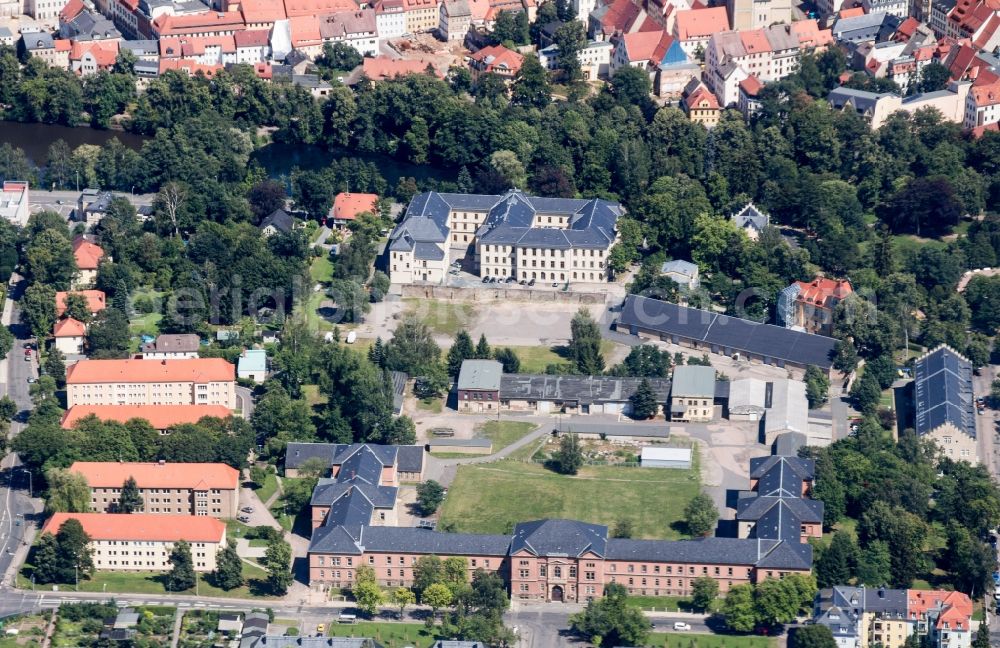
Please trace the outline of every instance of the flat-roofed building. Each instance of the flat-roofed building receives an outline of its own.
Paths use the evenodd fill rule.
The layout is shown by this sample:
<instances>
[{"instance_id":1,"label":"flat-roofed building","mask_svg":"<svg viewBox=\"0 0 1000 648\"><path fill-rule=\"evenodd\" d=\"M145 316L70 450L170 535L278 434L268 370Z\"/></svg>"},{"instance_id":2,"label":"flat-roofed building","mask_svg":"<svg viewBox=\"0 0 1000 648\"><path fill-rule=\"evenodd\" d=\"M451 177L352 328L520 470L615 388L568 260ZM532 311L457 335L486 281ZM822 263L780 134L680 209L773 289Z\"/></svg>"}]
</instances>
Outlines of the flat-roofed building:
<instances>
[{"instance_id":1,"label":"flat-roofed building","mask_svg":"<svg viewBox=\"0 0 1000 648\"><path fill-rule=\"evenodd\" d=\"M14 224L22 227L26 225L29 217L29 186L27 182L9 181L4 181L0 190L0 217Z\"/></svg>"},{"instance_id":2,"label":"flat-roofed building","mask_svg":"<svg viewBox=\"0 0 1000 648\"><path fill-rule=\"evenodd\" d=\"M80 522L84 531L91 539L89 544L95 569L115 571L165 571L172 568L169 557L175 543L183 540L190 543L194 569L199 572L213 571L216 567L216 555L226 544L226 525L217 519L187 515L154 516L112 515L97 513L55 513L44 525L42 532L55 535L67 520L74 519Z\"/></svg>"},{"instance_id":3,"label":"flat-roofed building","mask_svg":"<svg viewBox=\"0 0 1000 648\"><path fill-rule=\"evenodd\" d=\"M235 369L233 365L220 358L191 359L148 361L139 359L117 360L81 360L67 369L67 407L77 405L221 405L235 410Z\"/></svg>"},{"instance_id":4,"label":"flat-roofed building","mask_svg":"<svg viewBox=\"0 0 1000 648\"><path fill-rule=\"evenodd\" d=\"M670 419L674 421L695 421L706 422L714 419L715 371L713 367L685 365L675 367L671 386L670 403Z\"/></svg>"},{"instance_id":5,"label":"flat-roofed building","mask_svg":"<svg viewBox=\"0 0 1000 648\"><path fill-rule=\"evenodd\" d=\"M226 518L236 517L239 509L240 472L223 463L75 462L69 470L84 476L91 490L91 506L97 512L115 512L124 481L134 477L144 501L142 513L162 515L187 515Z\"/></svg>"}]
</instances>

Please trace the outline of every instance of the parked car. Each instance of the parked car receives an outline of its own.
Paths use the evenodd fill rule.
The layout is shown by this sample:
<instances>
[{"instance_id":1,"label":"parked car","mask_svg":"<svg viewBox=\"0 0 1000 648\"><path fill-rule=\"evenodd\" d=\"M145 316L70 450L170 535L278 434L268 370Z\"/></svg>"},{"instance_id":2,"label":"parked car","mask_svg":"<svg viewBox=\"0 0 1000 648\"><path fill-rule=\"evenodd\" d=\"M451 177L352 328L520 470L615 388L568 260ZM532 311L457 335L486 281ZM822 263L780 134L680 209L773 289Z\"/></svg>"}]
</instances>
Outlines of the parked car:
<instances>
[{"instance_id":1,"label":"parked car","mask_svg":"<svg viewBox=\"0 0 1000 648\"><path fill-rule=\"evenodd\" d=\"M32 377L30 377L27 379L27 383L30 384L34 384L38 382L36 378Z\"/></svg>"},{"instance_id":2,"label":"parked car","mask_svg":"<svg viewBox=\"0 0 1000 648\"><path fill-rule=\"evenodd\" d=\"M490 277L485 277L482 279L482 283L484 284L489 283L489 281Z\"/></svg>"},{"instance_id":3,"label":"parked car","mask_svg":"<svg viewBox=\"0 0 1000 648\"><path fill-rule=\"evenodd\" d=\"M536 282L535 278L531 278L527 285L530 286L534 286Z\"/></svg>"},{"instance_id":4,"label":"parked car","mask_svg":"<svg viewBox=\"0 0 1000 648\"><path fill-rule=\"evenodd\" d=\"M673 629L676 631L691 631L691 626L687 623L678 621L673 624Z\"/></svg>"},{"instance_id":5,"label":"parked car","mask_svg":"<svg viewBox=\"0 0 1000 648\"><path fill-rule=\"evenodd\" d=\"M247 513L251 513L255 510L250 506L246 506L241 509L241 511Z\"/></svg>"}]
</instances>

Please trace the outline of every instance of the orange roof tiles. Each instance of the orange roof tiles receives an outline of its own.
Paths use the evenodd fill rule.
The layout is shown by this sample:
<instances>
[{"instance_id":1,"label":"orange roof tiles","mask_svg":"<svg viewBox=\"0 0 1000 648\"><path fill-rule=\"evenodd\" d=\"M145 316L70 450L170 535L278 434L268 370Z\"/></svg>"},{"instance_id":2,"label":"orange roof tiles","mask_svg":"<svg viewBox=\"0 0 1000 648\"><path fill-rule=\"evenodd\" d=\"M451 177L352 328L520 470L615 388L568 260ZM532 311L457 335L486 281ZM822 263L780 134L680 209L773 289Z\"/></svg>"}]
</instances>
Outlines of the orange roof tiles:
<instances>
[{"instance_id":1,"label":"orange roof tiles","mask_svg":"<svg viewBox=\"0 0 1000 648\"><path fill-rule=\"evenodd\" d=\"M351 0L284 0L285 12L289 18L304 16L314 16L341 11L352 11L357 9L357 5Z\"/></svg>"},{"instance_id":2,"label":"orange roof tiles","mask_svg":"<svg viewBox=\"0 0 1000 648\"><path fill-rule=\"evenodd\" d=\"M289 18L289 25L291 36L291 42L294 47L301 47L313 45L319 45L322 41L319 18L313 14L306 16L298 16Z\"/></svg>"},{"instance_id":3,"label":"orange roof tiles","mask_svg":"<svg viewBox=\"0 0 1000 648\"><path fill-rule=\"evenodd\" d=\"M73 251L77 266L80 270L97 270L100 262L105 254L104 250L99 246L89 241L82 237L77 237L73 243Z\"/></svg>"},{"instance_id":4,"label":"orange roof tiles","mask_svg":"<svg viewBox=\"0 0 1000 648\"><path fill-rule=\"evenodd\" d=\"M92 541L107 541L120 540L143 541L176 542L182 540L194 542L220 543L225 535L226 527L224 523L215 518L204 516L164 515L135 515L92 513L55 513L44 525L42 533L56 534L66 520L77 519Z\"/></svg>"},{"instance_id":5,"label":"orange roof tiles","mask_svg":"<svg viewBox=\"0 0 1000 648\"><path fill-rule=\"evenodd\" d=\"M757 76L753 75L752 74L738 84L742 91L750 97L755 97L764 86L760 81Z\"/></svg>"},{"instance_id":6,"label":"orange roof tiles","mask_svg":"<svg viewBox=\"0 0 1000 648\"><path fill-rule=\"evenodd\" d=\"M974 84L970 91L971 94L977 107L991 106L1000 104L1000 81L996 81L991 83L980 85Z\"/></svg>"},{"instance_id":7,"label":"orange roof tiles","mask_svg":"<svg viewBox=\"0 0 1000 648\"><path fill-rule=\"evenodd\" d=\"M91 488L111 488L120 487L130 477L135 479L139 488L163 488L203 490L208 489L223 489L234 490L239 488L240 475L239 471L224 463L167 463L145 462L83 462L77 461L68 470L83 475Z\"/></svg>"},{"instance_id":8,"label":"orange roof tiles","mask_svg":"<svg viewBox=\"0 0 1000 648\"><path fill-rule=\"evenodd\" d=\"M61 22L67 22L72 20L82 12L86 8L82 0L69 0L58 15Z\"/></svg>"},{"instance_id":9,"label":"orange roof tiles","mask_svg":"<svg viewBox=\"0 0 1000 648\"><path fill-rule=\"evenodd\" d=\"M717 99L705 86L700 86L695 90L684 100L689 109L719 109L720 107Z\"/></svg>"},{"instance_id":10,"label":"orange roof tiles","mask_svg":"<svg viewBox=\"0 0 1000 648\"><path fill-rule=\"evenodd\" d=\"M825 305L833 299L842 299L853 293L853 288L848 280L836 280L823 277L817 277L811 282L795 282L801 288L796 300L809 302L820 305Z\"/></svg>"},{"instance_id":11,"label":"orange roof tiles","mask_svg":"<svg viewBox=\"0 0 1000 648\"><path fill-rule=\"evenodd\" d=\"M114 64L117 58L119 47L119 42L116 40L112 41L89 41L85 42L77 41L71 41L71 46L70 59L74 61L80 61L88 52L92 55L97 63L101 67L107 67Z\"/></svg>"},{"instance_id":12,"label":"orange roof tiles","mask_svg":"<svg viewBox=\"0 0 1000 648\"><path fill-rule=\"evenodd\" d=\"M393 59L386 56L378 56L373 58L367 57L363 59L363 72L370 80L383 80L410 74L420 74L426 71L428 63L423 61L415 60ZM436 74L441 75L435 69Z\"/></svg>"},{"instance_id":13,"label":"orange roof tiles","mask_svg":"<svg viewBox=\"0 0 1000 648\"><path fill-rule=\"evenodd\" d=\"M231 35L221 35L223 36L201 37L187 37L181 40L181 52L184 57L200 56L205 54L208 48L217 48L224 53L234 53L236 49L235 38Z\"/></svg>"},{"instance_id":14,"label":"orange roof tiles","mask_svg":"<svg viewBox=\"0 0 1000 648\"><path fill-rule=\"evenodd\" d=\"M332 214L335 219L346 220L353 220L358 215L364 212L368 212L373 214L377 213L377 205L378 197L376 194L343 192L336 195L332 208Z\"/></svg>"},{"instance_id":15,"label":"orange roof tiles","mask_svg":"<svg viewBox=\"0 0 1000 648\"><path fill-rule=\"evenodd\" d=\"M205 417L228 418L233 414L227 407L220 405L74 405L64 415L60 425L64 429L72 429L81 420L92 415L104 422L116 422L123 423L135 419L142 419L148 421L152 427L158 430L165 430L178 425L196 423Z\"/></svg>"},{"instance_id":16,"label":"orange roof tiles","mask_svg":"<svg viewBox=\"0 0 1000 648\"><path fill-rule=\"evenodd\" d=\"M247 24L272 24L276 21L287 18L284 4L273 0L240 0L240 10Z\"/></svg>"},{"instance_id":17,"label":"orange roof tiles","mask_svg":"<svg viewBox=\"0 0 1000 648\"><path fill-rule=\"evenodd\" d=\"M159 383L186 382L198 383L235 381L235 366L220 358L194 358L190 359L163 360L159 361L140 359L114 360L81 360L67 369L67 384L75 384L106 383L110 382L139 383L155 382Z\"/></svg>"},{"instance_id":18,"label":"orange roof tiles","mask_svg":"<svg viewBox=\"0 0 1000 648\"><path fill-rule=\"evenodd\" d=\"M53 331L53 336L57 338L82 337L86 335L86 325L78 320L71 318L67 318L58 321L54 326Z\"/></svg>"},{"instance_id":19,"label":"orange roof tiles","mask_svg":"<svg viewBox=\"0 0 1000 648\"><path fill-rule=\"evenodd\" d=\"M106 296L103 291L95 290L81 290L83 291L61 292L56 292L55 303L57 316L61 317L64 313L66 309L66 300L70 294L82 295L86 299L89 312L94 314L103 310L106 308Z\"/></svg>"},{"instance_id":20,"label":"orange roof tiles","mask_svg":"<svg viewBox=\"0 0 1000 648\"><path fill-rule=\"evenodd\" d=\"M853 8L844 9L839 12L838 17L842 19L847 18L856 17L864 15L864 11L863 7L851 7Z\"/></svg>"},{"instance_id":21,"label":"orange roof tiles","mask_svg":"<svg viewBox=\"0 0 1000 648\"><path fill-rule=\"evenodd\" d=\"M237 48L250 47L259 47L266 46L269 41L269 30L257 29L259 30L249 30L238 32L234 35L235 44Z\"/></svg>"},{"instance_id":22,"label":"orange roof tiles","mask_svg":"<svg viewBox=\"0 0 1000 648\"><path fill-rule=\"evenodd\" d=\"M702 9L678 11L674 29L679 39L683 41L698 39L705 39L714 33L729 30L729 25L727 11L725 6L721 6Z\"/></svg>"},{"instance_id":23,"label":"orange roof tiles","mask_svg":"<svg viewBox=\"0 0 1000 648\"><path fill-rule=\"evenodd\" d=\"M237 12L220 13L216 12L203 12L198 14L182 15L171 15L165 14L158 17L153 21L154 30L160 37L167 36L176 36L189 34L233 32L243 30L246 26L242 15Z\"/></svg>"},{"instance_id":24,"label":"orange roof tiles","mask_svg":"<svg viewBox=\"0 0 1000 648\"><path fill-rule=\"evenodd\" d=\"M63 52L69 52L72 47L72 42L68 39L54 39L54 47L55 51Z\"/></svg>"},{"instance_id":25,"label":"orange roof tiles","mask_svg":"<svg viewBox=\"0 0 1000 648\"><path fill-rule=\"evenodd\" d=\"M798 39L801 46L814 48L828 45L833 43L832 29L820 29L817 21L812 19L796 21L790 24L791 31Z\"/></svg>"},{"instance_id":26,"label":"orange roof tiles","mask_svg":"<svg viewBox=\"0 0 1000 648\"><path fill-rule=\"evenodd\" d=\"M174 59L161 58L159 62L159 66L158 70L161 75L169 70L183 71L190 75L194 75L200 73L208 78L212 78L215 74L223 69L222 64L202 64L192 60Z\"/></svg>"},{"instance_id":27,"label":"orange roof tiles","mask_svg":"<svg viewBox=\"0 0 1000 648\"><path fill-rule=\"evenodd\" d=\"M753 54L766 52L770 52L772 48L765 32L762 28L761 29L747 30L738 32L741 41L747 54Z\"/></svg>"},{"instance_id":28,"label":"orange roof tiles","mask_svg":"<svg viewBox=\"0 0 1000 648\"><path fill-rule=\"evenodd\" d=\"M472 60L483 65L484 71L491 72L496 69L509 70L512 74L516 74L523 62L523 56L519 53L511 50L501 45L483 47L471 56Z\"/></svg>"}]
</instances>

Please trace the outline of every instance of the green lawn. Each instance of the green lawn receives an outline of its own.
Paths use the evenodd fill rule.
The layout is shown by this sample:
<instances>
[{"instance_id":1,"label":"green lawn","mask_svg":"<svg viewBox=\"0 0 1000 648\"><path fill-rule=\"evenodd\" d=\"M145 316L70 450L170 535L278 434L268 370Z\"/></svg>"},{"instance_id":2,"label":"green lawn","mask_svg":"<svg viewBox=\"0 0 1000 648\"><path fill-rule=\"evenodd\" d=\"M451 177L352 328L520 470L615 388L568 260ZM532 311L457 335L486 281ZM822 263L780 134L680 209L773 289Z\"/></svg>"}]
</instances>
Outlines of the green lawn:
<instances>
[{"instance_id":1,"label":"green lawn","mask_svg":"<svg viewBox=\"0 0 1000 648\"><path fill-rule=\"evenodd\" d=\"M312 262L309 269L310 277L314 283L327 283L331 281L333 277L333 264L327 255L315 257Z\"/></svg>"},{"instance_id":2,"label":"green lawn","mask_svg":"<svg viewBox=\"0 0 1000 648\"><path fill-rule=\"evenodd\" d=\"M328 623L327 635L335 637L364 637L373 638L387 648L401 648L405 646L413 646L417 648L430 648L437 638L427 632L423 624L411 623L395 623L361 622L354 624L339 624L335 619Z\"/></svg>"},{"instance_id":3,"label":"green lawn","mask_svg":"<svg viewBox=\"0 0 1000 648\"><path fill-rule=\"evenodd\" d=\"M130 319L129 330L130 334L135 335L158 335L159 331L159 323L162 318L162 313L149 313L135 316Z\"/></svg>"},{"instance_id":4,"label":"green lawn","mask_svg":"<svg viewBox=\"0 0 1000 648\"><path fill-rule=\"evenodd\" d=\"M160 579L162 572L120 572L98 571L88 580L81 579L78 591L87 592L130 593L159 595L167 593ZM208 583L204 574L199 574L199 587L183 592L175 592L182 594L196 594L212 597L223 597L246 598L250 597L275 598L262 592L254 591L247 585L228 591L217 588ZM263 581L267 575L264 570L243 563L243 574L245 579L255 579ZM18 583L20 588L31 588L30 575L25 576L26 568L18 577ZM76 591L75 584L59 586L61 591ZM43 586L36 586L40 591ZM50 585L43 588L49 589Z\"/></svg>"},{"instance_id":5,"label":"green lawn","mask_svg":"<svg viewBox=\"0 0 1000 648\"><path fill-rule=\"evenodd\" d=\"M302 385L302 393L305 400L306 400L310 407L314 407L318 405L324 404L326 400L325 396L321 393L318 385L310 385Z\"/></svg>"},{"instance_id":6,"label":"green lawn","mask_svg":"<svg viewBox=\"0 0 1000 648\"><path fill-rule=\"evenodd\" d=\"M683 632L674 632L670 633L651 633L644 646L650 648L769 648L775 645L775 641L769 637L719 635Z\"/></svg>"},{"instance_id":7,"label":"green lawn","mask_svg":"<svg viewBox=\"0 0 1000 648\"><path fill-rule=\"evenodd\" d=\"M550 364L557 364L565 361L549 347L539 346L514 346L510 348L515 351L520 361L520 373L544 373L546 366Z\"/></svg>"},{"instance_id":8,"label":"green lawn","mask_svg":"<svg viewBox=\"0 0 1000 648\"><path fill-rule=\"evenodd\" d=\"M402 300L406 307L406 313L415 315L422 319L433 332L437 334L452 337L461 329L470 327L475 321L476 313L474 305L465 303L410 298Z\"/></svg>"},{"instance_id":9,"label":"green lawn","mask_svg":"<svg viewBox=\"0 0 1000 648\"><path fill-rule=\"evenodd\" d=\"M268 470L264 484L255 490L258 497L262 503L266 503L271 496L278 490L278 483L276 475Z\"/></svg>"},{"instance_id":10,"label":"green lawn","mask_svg":"<svg viewBox=\"0 0 1000 648\"><path fill-rule=\"evenodd\" d=\"M488 421L477 431L479 437L490 439L493 443L493 451L496 452L516 442L537 428L537 424L519 421Z\"/></svg>"},{"instance_id":11,"label":"green lawn","mask_svg":"<svg viewBox=\"0 0 1000 648\"><path fill-rule=\"evenodd\" d=\"M426 399L417 399L416 404L416 408L419 410L434 413L441 413L442 411L445 397L440 398Z\"/></svg>"},{"instance_id":12,"label":"green lawn","mask_svg":"<svg viewBox=\"0 0 1000 648\"><path fill-rule=\"evenodd\" d=\"M312 292L302 308L304 308L308 326L310 331L321 333L333 330L333 325L321 316L318 311L324 301L328 299L325 291Z\"/></svg>"},{"instance_id":13,"label":"green lawn","mask_svg":"<svg viewBox=\"0 0 1000 648\"><path fill-rule=\"evenodd\" d=\"M459 532L508 533L515 522L547 518L566 518L611 525L622 519L631 520L636 538L679 538L683 535L670 525L683 518L683 508L700 490L697 471L649 469L608 466L585 466L576 477L559 475L538 464L507 460L487 465L460 465L442 509L440 524L453 523Z\"/></svg>"}]
</instances>

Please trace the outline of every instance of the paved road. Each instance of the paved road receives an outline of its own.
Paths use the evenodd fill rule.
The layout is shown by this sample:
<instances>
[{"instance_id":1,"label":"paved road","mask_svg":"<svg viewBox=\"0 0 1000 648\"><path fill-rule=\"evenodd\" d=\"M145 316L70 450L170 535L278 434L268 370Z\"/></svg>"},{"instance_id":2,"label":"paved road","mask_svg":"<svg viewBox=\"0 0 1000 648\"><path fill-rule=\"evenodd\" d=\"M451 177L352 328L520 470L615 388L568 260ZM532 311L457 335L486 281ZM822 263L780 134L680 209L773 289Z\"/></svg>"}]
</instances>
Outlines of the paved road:
<instances>
[{"instance_id":1,"label":"paved road","mask_svg":"<svg viewBox=\"0 0 1000 648\"><path fill-rule=\"evenodd\" d=\"M237 405L241 412L242 418L249 420L252 416L254 410L255 404L252 397L252 390L248 388L240 386L235 386Z\"/></svg>"}]
</instances>

